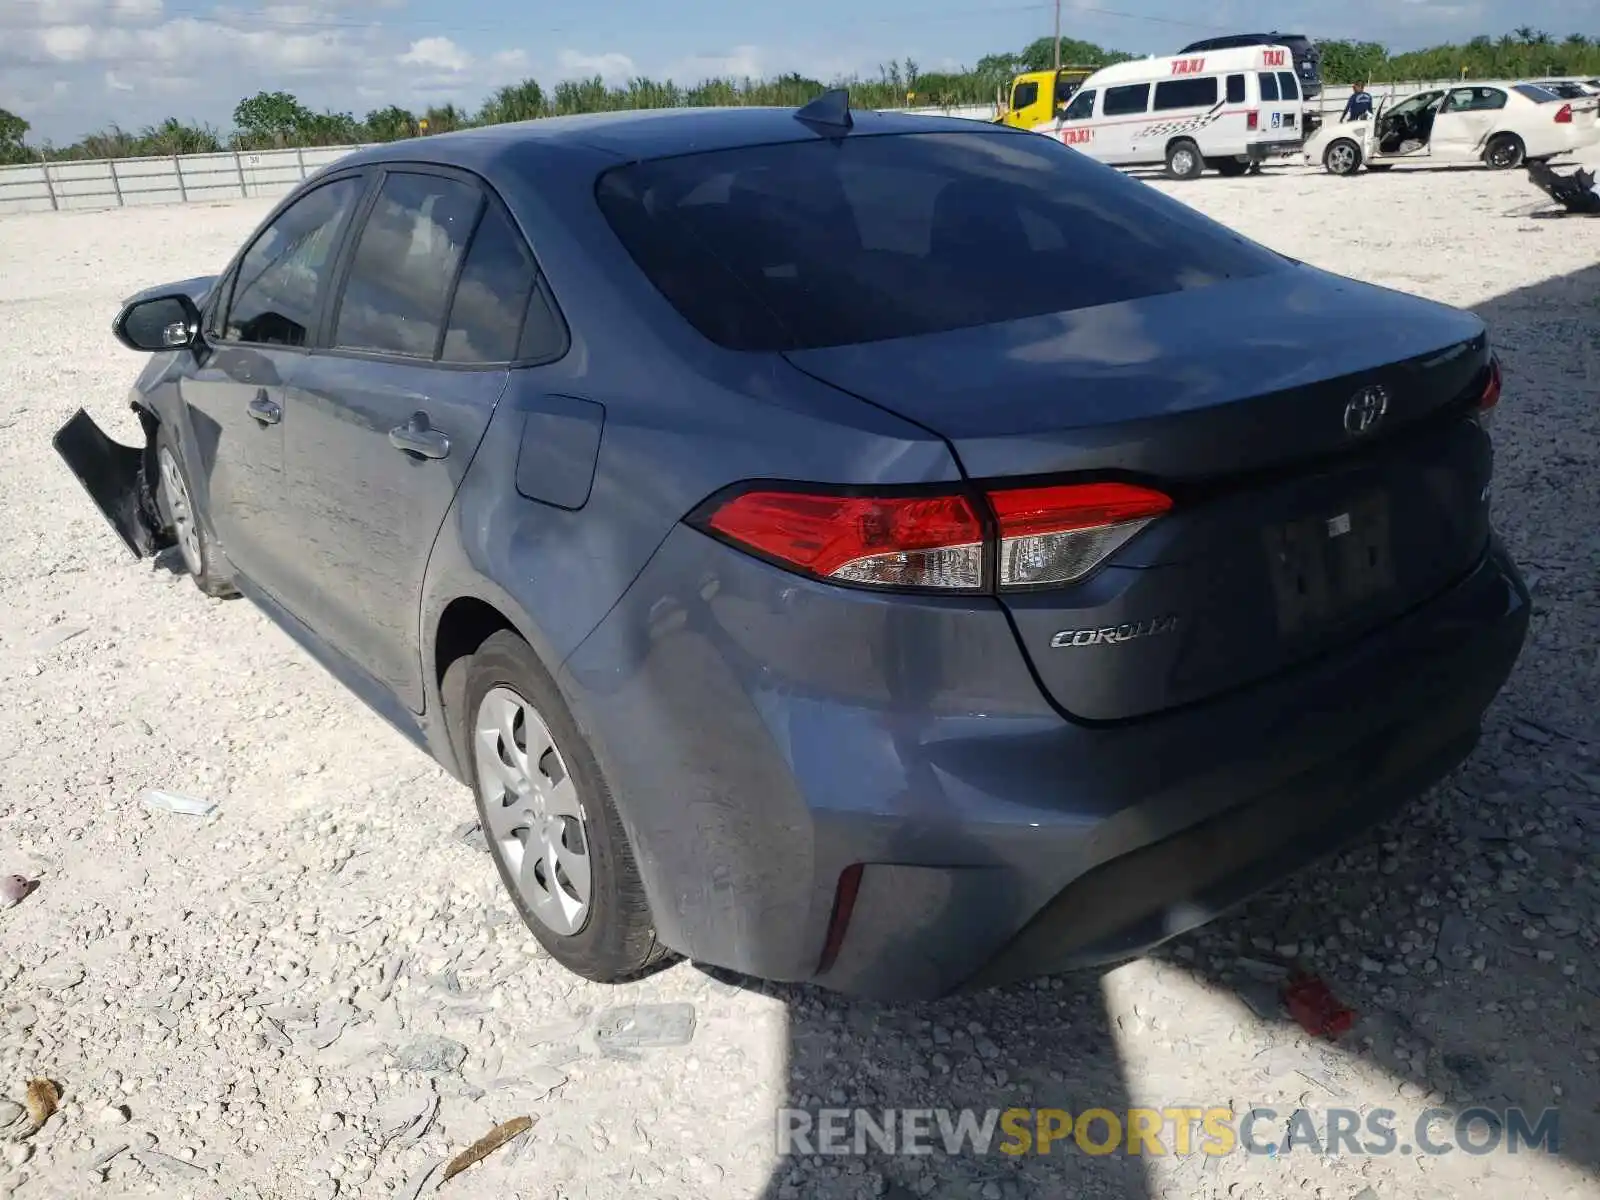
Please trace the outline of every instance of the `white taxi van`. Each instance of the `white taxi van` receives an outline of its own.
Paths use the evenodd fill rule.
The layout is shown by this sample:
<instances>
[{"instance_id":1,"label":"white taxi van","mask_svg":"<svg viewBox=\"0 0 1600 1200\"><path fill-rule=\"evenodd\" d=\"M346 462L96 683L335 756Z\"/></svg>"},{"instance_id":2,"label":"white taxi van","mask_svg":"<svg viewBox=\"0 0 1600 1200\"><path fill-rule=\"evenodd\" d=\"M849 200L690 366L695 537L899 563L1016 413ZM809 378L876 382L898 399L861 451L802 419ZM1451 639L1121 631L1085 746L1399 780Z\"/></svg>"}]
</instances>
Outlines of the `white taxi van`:
<instances>
[{"instance_id":1,"label":"white taxi van","mask_svg":"<svg viewBox=\"0 0 1600 1200\"><path fill-rule=\"evenodd\" d=\"M1239 175L1273 158L1299 158L1304 140L1306 111L1290 50L1280 46L1252 46L1196 54L1129 61L1106 67L1085 80L1059 119L1037 128L1092 158L1116 166L1164 165L1168 174L1175 179L1196 179L1209 168L1225 175Z\"/></svg>"}]
</instances>

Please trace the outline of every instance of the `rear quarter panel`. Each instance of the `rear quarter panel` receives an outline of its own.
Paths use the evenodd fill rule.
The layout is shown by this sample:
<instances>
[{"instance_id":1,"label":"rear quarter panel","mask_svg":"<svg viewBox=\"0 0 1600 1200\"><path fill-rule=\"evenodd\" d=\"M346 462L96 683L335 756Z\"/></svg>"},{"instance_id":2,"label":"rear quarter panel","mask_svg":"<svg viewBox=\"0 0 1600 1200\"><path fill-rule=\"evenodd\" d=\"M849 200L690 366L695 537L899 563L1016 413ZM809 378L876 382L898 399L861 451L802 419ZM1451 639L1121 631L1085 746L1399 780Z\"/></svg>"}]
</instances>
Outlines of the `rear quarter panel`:
<instances>
[{"instance_id":1,"label":"rear quarter panel","mask_svg":"<svg viewBox=\"0 0 1600 1200\"><path fill-rule=\"evenodd\" d=\"M594 181L609 156L511 155L491 178L533 247L572 335L569 352L557 362L515 370L432 552L420 610L423 664L434 662L439 616L456 597L473 597L494 605L515 624L553 674L613 607L681 518L719 488L744 479L795 479L819 482L898 483L956 480L960 473L944 441L926 431L807 377L776 355L723 352L692 329L638 270L604 219L594 198ZM576 510L528 498L516 485L524 438L550 426L543 414L571 411L574 398L604 410L588 496ZM440 694L429 671L430 705Z\"/></svg>"}]
</instances>

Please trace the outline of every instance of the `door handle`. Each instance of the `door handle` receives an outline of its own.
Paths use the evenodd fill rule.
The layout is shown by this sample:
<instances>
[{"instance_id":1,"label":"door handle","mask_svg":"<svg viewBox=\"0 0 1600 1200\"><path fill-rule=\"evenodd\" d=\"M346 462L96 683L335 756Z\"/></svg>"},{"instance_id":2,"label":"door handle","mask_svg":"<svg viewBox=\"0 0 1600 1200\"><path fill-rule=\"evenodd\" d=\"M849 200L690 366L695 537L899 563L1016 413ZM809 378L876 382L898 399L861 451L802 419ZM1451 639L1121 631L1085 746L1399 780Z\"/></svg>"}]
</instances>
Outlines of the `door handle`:
<instances>
[{"instance_id":1,"label":"door handle","mask_svg":"<svg viewBox=\"0 0 1600 1200\"><path fill-rule=\"evenodd\" d=\"M248 405L248 410L251 417L263 425L277 424L282 418L282 407L270 399L263 388Z\"/></svg>"},{"instance_id":2,"label":"door handle","mask_svg":"<svg viewBox=\"0 0 1600 1200\"><path fill-rule=\"evenodd\" d=\"M432 427L426 413L418 411L411 416L407 422L392 429L389 434L390 445L403 452L429 459L442 459L448 455L450 448L450 440L444 433Z\"/></svg>"}]
</instances>

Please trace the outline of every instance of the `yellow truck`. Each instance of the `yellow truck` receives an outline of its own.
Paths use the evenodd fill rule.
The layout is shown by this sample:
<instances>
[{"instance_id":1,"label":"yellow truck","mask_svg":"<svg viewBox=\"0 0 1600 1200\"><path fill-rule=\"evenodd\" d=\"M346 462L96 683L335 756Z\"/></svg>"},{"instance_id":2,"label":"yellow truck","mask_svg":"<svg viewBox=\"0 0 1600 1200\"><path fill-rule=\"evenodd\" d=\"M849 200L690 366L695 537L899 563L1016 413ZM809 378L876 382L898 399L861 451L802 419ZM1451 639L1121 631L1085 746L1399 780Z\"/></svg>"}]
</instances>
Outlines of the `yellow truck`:
<instances>
[{"instance_id":1,"label":"yellow truck","mask_svg":"<svg viewBox=\"0 0 1600 1200\"><path fill-rule=\"evenodd\" d=\"M999 99L999 113L994 122L1017 128L1032 129L1053 121L1084 82L1099 68L1075 65L1018 74L1011 82L1008 95Z\"/></svg>"}]
</instances>

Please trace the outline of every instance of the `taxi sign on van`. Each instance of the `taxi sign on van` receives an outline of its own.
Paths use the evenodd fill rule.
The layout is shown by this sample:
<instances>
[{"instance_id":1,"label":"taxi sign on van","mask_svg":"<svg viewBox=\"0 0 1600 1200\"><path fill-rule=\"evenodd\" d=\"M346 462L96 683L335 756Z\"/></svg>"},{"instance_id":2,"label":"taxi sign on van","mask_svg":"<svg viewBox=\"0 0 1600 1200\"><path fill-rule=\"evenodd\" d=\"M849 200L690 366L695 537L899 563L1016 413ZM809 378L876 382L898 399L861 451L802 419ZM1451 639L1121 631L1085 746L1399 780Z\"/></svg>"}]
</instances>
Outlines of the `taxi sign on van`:
<instances>
[{"instance_id":1,"label":"taxi sign on van","mask_svg":"<svg viewBox=\"0 0 1600 1200\"><path fill-rule=\"evenodd\" d=\"M1205 57L1197 58L1181 58L1173 60L1171 66L1171 75L1195 75L1204 72Z\"/></svg>"},{"instance_id":2,"label":"taxi sign on van","mask_svg":"<svg viewBox=\"0 0 1600 1200\"><path fill-rule=\"evenodd\" d=\"M1071 127L1066 127L1060 130L1060 138L1063 143L1069 145L1088 143L1093 141L1094 132L1093 128Z\"/></svg>"},{"instance_id":3,"label":"taxi sign on van","mask_svg":"<svg viewBox=\"0 0 1600 1200\"><path fill-rule=\"evenodd\" d=\"M1268 49L1263 52L1263 65L1267 67L1283 67L1287 65L1287 51L1282 49Z\"/></svg>"}]
</instances>

